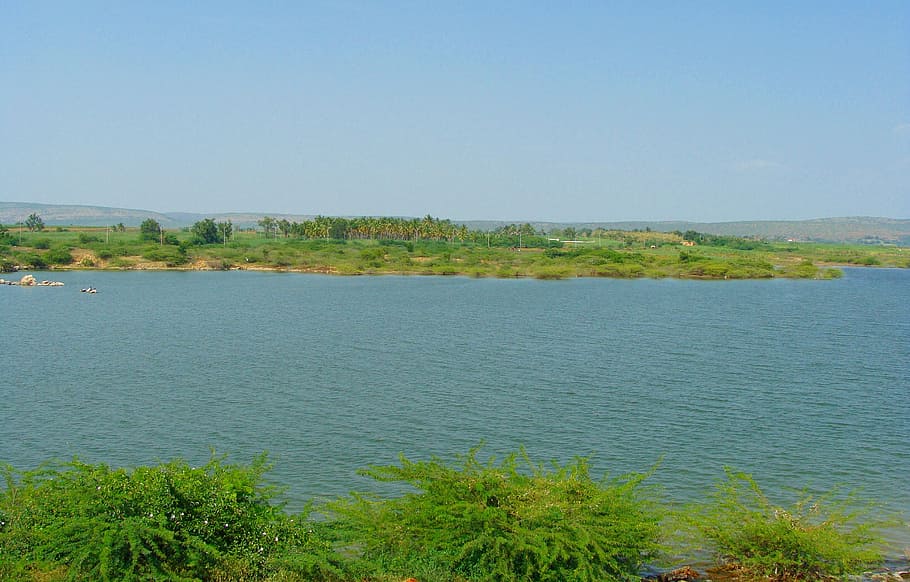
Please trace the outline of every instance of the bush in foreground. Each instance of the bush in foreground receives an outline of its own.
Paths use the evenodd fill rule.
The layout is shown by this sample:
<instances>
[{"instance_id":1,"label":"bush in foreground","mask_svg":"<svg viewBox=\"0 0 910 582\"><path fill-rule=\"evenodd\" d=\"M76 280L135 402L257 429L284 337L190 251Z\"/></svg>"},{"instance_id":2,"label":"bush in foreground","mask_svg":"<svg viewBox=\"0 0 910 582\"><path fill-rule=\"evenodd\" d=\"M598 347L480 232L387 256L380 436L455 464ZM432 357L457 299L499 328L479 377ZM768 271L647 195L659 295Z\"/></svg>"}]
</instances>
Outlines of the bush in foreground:
<instances>
[{"instance_id":1,"label":"bush in foreground","mask_svg":"<svg viewBox=\"0 0 910 582\"><path fill-rule=\"evenodd\" d=\"M858 507L853 496L837 499L836 491L817 497L804 492L792 506L786 508L772 504L751 476L726 469L726 479L718 484L712 501L688 512L687 519L708 543L720 564L738 571L746 578L780 580L819 580L827 577L860 573L866 568L881 562L881 538L875 532L877 524L870 520L858 521L868 512Z\"/></svg>"},{"instance_id":2,"label":"bush in foreground","mask_svg":"<svg viewBox=\"0 0 910 582\"><path fill-rule=\"evenodd\" d=\"M274 491L261 483L267 467L264 455L248 466L231 465L216 457L203 467L194 468L179 460L152 467L140 467L130 471L76 462L21 473L5 468L6 489L0 497L0 574L5 580L35 580L34 572L44 572L47 579L86 580L186 580L209 579L217 572L222 580L236 579L253 580L265 576L271 564L286 560L285 554L296 556L288 562L309 579L335 570L329 558L330 548L309 534L302 523L285 514L280 506L271 503Z\"/></svg>"},{"instance_id":3,"label":"bush in foreground","mask_svg":"<svg viewBox=\"0 0 910 582\"><path fill-rule=\"evenodd\" d=\"M475 448L452 464L436 459L416 463L402 456L398 465L375 466L362 472L407 494L395 497L353 495L325 505L329 520L309 520L309 511L290 516L276 500L276 491L262 483L268 466L264 455L245 466L229 464L217 457L198 469L179 460L130 470L78 462L43 466L25 473L4 467L5 487L0 493L0 581L201 580L215 582L328 582L349 581L398 582L411 576L424 582L637 580L641 570L658 554L661 514L650 487L643 483L650 473L592 480L584 458L563 466L534 464L523 451L501 460L480 462ZM713 501L690 509L683 518L708 541L720 562L742 577L770 580L811 580L858 572L879 562L877 524L856 508L851 497L804 495L789 509L771 504L750 476L728 470L726 480L718 484Z\"/></svg>"},{"instance_id":4,"label":"bush in foreground","mask_svg":"<svg viewBox=\"0 0 910 582\"><path fill-rule=\"evenodd\" d=\"M451 466L438 459L415 463L402 456L397 466L375 466L362 473L380 481L406 484L418 490L398 498L386 500L359 495L332 504L343 537L375 571L434 580L526 580L549 581L637 580L642 563L657 554L660 528L658 511L642 482L648 474L638 474L602 481L591 479L585 459L548 469L531 462L525 454L509 456L499 463L478 461L476 448Z\"/></svg>"}]
</instances>

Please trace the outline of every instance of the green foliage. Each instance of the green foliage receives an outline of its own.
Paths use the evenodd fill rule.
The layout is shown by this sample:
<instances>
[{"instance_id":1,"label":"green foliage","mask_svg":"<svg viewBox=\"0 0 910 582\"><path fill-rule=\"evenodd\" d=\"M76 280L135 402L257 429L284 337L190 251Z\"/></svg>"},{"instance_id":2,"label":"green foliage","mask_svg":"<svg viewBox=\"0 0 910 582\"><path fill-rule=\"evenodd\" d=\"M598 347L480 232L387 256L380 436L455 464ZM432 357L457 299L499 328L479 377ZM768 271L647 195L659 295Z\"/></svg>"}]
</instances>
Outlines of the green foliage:
<instances>
[{"instance_id":1,"label":"green foliage","mask_svg":"<svg viewBox=\"0 0 910 582\"><path fill-rule=\"evenodd\" d=\"M269 466L263 454L247 466L230 464L215 455L203 467L192 467L180 460L129 470L79 462L48 464L26 473L0 466L6 484L0 493L0 579L13 581L116 580L203 580L216 582L399 581L408 577L441 582L638 580L643 565L657 556L662 516L652 489L643 483L651 473L592 480L585 459L545 466L532 462L523 450L502 460L479 461L477 447L450 464L437 459L415 463L402 456L398 465L370 467L361 473L409 493L396 497L355 494L324 506L327 519L311 520L309 506L300 515L289 515L276 500L276 490L262 483ZM750 476L728 470L709 502L688 509L680 518L715 550L717 560L745 578L783 581L813 580L859 572L879 562L877 523L853 497L836 491L817 497L804 492L790 508L773 505Z\"/></svg>"},{"instance_id":2,"label":"green foliage","mask_svg":"<svg viewBox=\"0 0 910 582\"><path fill-rule=\"evenodd\" d=\"M378 267L382 266L385 251L379 247L370 247L360 251L360 259L369 267Z\"/></svg>"},{"instance_id":3,"label":"green foliage","mask_svg":"<svg viewBox=\"0 0 910 582\"><path fill-rule=\"evenodd\" d=\"M187 262L187 257L184 249L179 246L164 245L166 246L157 246L149 247L143 251L142 255L146 260L164 262L170 266L183 264Z\"/></svg>"},{"instance_id":4,"label":"green foliage","mask_svg":"<svg viewBox=\"0 0 910 582\"><path fill-rule=\"evenodd\" d=\"M798 265L788 270L790 275L796 278L817 278L819 275L819 268L809 259L801 261Z\"/></svg>"},{"instance_id":5,"label":"green foliage","mask_svg":"<svg viewBox=\"0 0 910 582\"><path fill-rule=\"evenodd\" d=\"M209 218L181 231L164 232L154 219L147 219L140 229L140 238L121 235L119 225L106 232L95 228L33 234L0 230L0 247L5 258L15 264L40 268L50 263L42 254L29 253L33 249L47 250L57 247L87 247L104 263L95 262L98 267L155 268L148 261L163 262L175 268L191 263L282 269L339 274L390 273L515 277L554 279L577 277L666 277L716 279L787 277L826 279L838 277L840 272L819 264L832 263L908 267L910 262L900 248L796 243L761 243L756 250L741 250L758 242L748 239L738 242L711 235L685 233L702 241L697 247L679 248L684 233L658 233L642 231L612 231L581 229L577 234L585 243L555 244L532 232L529 225L507 225L493 232L470 231L449 221L428 217L422 219L321 217L300 223L263 218L264 231L235 231L230 221L216 223ZM180 247L182 251L151 251L147 245L152 241L158 246ZM518 232L522 232L522 248L518 249Z\"/></svg>"},{"instance_id":6,"label":"green foliage","mask_svg":"<svg viewBox=\"0 0 910 582\"><path fill-rule=\"evenodd\" d=\"M151 241L158 241L162 231L160 224L155 220L151 218L146 218L140 225L140 240Z\"/></svg>"},{"instance_id":7,"label":"green foliage","mask_svg":"<svg viewBox=\"0 0 910 582\"><path fill-rule=\"evenodd\" d=\"M684 240L696 242L700 245L719 247L723 247L741 250L752 250L767 249L771 248L769 244L760 240L729 235L717 235L702 233L692 230L688 230L682 235Z\"/></svg>"},{"instance_id":8,"label":"green foliage","mask_svg":"<svg viewBox=\"0 0 910 582\"><path fill-rule=\"evenodd\" d=\"M648 475L636 474L617 479L596 481L590 477L585 459L548 469L534 463L523 453L509 456L498 464L492 459L484 464L477 459L478 449L473 449L451 466L438 459L415 463L402 456L398 466L375 466L362 473L379 481L405 483L418 491L388 500L358 494L329 506L339 517L345 543L361 549L363 561L391 574L411 575L414 571L435 571L435 579L560 581L565 580L636 580L641 564L658 551L659 515L641 483Z\"/></svg>"},{"instance_id":9,"label":"green foliage","mask_svg":"<svg viewBox=\"0 0 910 582\"><path fill-rule=\"evenodd\" d=\"M207 218L195 223L192 227L191 231L193 234L195 244L212 244L220 241L218 226L216 224L213 219Z\"/></svg>"},{"instance_id":10,"label":"green foliage","mask_svg":"<svg viewBox=\"0 0 910 582\"><path fill-rule=\"evenodd\" d=\"M31 213L28 217L25 222L25 226L30 231L41 231L45 229L45 224L42 218L36 213Z\"/></svg>"},{"instance_id":11,"label":"green foliage","mask_svg":"<svg viewBox=\"0 0 910 582\"><path fill-rule=\"evenodd\" d=\"M232 221L228 220L229 221L220 222L216 223L218 234L219 239L224 243L226 243L228 239L231 239L233 234L233 226Z\"/></svg>"},{"instance_id":12,"label":"green foliage","mask_svg":"<svg viewBox=\"0 0 910 582\"><path fill-rule=\"evenodd\" d=\"M65 265L71 264L74 260L73 256L68 248L58 247L47 252L44 256L46 262L50 264Z\"/></svg>"},{"instance_id":13,"label":"green foliage","mask_svg":"<svg viewBox=\"0 0 910 582\"><path fill-rule=\"evenodd\" d=\"M882 539L875 533L876 524L872 521L858 521L866 512L857 506L855 497L849 495L838 500L836 490L818 497L804 491L791 507L773 505L750 475L726 469L726 479L718 483L712 502L693 509L686 519L712 547L719 562L740 570L750 578L767 578L775 580L819 580L829 576L857 573L881 560L878 548Z\"/></svg>"},{"instance_id":14,"label":"green foliage","mask_svg":"<svg viewBox=\"0 0 910 582\"><path fill-rule=\"evenodd\" d=\"M273 561L292 561L311 574L336 571L329 557L329 545L313 537L300 519L294 520L272 502L274 490L262 485L262 476L268 468L264 454L247 466L228 464L217 456L198 469L178 460L152 467L140 467L130 471L74 461L61 466L46 466L24 474L5 468L6 488L0 499L0 573L35 569L45 571L65 567L66 580L185 580L208 579L211 571L237 570L241 563L245 581L264 576Z\"/></svg>"},{"instance_id":15,"label":"green foliage","mask_svg":"<svg viewBox=\"0 0 910 582\"><path fill-rule=\"evenodd\" d=\"M43 256L33 253L28 253L20 255L20 264L23 265L28 266L34 269L42 269L47 267L48 265Z\"/></svg>"}]
</instances>

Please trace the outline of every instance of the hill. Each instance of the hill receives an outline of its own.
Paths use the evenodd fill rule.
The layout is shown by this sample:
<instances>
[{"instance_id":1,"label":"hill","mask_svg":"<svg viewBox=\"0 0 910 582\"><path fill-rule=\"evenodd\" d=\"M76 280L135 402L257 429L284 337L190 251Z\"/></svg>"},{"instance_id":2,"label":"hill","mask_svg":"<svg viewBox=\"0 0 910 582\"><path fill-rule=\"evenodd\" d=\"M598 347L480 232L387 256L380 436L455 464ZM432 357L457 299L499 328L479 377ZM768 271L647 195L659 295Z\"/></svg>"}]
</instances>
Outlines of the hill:
<instances>
[{"instance_id":1,"label":"hill","mask_svg":"<svg viewBox=\"0 0 910 582\"><path fill-rule=\"evenodd\" d=\"M879 244L897 244L901 246L910 246L910 219L899 219L875 217L840 217L805 220L751 221L721 222L714 223L682 221L629 221L562 223L552 222L530 222L535 229L549 231L571 227L576 229L635 230L651 230L659 232L667 232L692 230L711 234L761 238L771 240ZM484 230L493 229L509 223L502 221L466 221L468 228Z\"/></svg>"}]
</instances>

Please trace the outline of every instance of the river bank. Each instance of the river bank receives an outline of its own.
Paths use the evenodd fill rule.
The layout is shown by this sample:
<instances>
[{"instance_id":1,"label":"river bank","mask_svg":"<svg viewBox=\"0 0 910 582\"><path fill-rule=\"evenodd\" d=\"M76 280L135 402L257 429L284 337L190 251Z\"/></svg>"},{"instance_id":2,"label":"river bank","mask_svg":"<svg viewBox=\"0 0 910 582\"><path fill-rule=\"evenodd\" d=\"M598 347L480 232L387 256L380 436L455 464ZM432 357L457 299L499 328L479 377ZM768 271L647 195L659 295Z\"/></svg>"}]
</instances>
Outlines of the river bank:
<instances>
[{"instance_id":1,"label":"river bank","mask_svg":"<svg viewBox=\"0 0 910 582\"><path fill-rule=\"evenodd\" d=\"M32 233L16 238L7 238L6 247L0 245L0 270L33 269L166 270L254 270L349 275L455 275L473 277L559 279L586 277L613 278L747 279L788 278L828 279L840 276L839 266L876 266L905 268L910 266L910 253L899 247L802 243L773 243L735 238L705 238L700 244L671 233L621 232L583 240L558 241L541 237L515 238L504 236L486 241L444 240L353 239L266 237L254 232L235 233L221 244L201 244L187 232L169 233L154 241L129 232L105 233L103 238L93 231L68 231Z\"/></svg>"}]
</instances>

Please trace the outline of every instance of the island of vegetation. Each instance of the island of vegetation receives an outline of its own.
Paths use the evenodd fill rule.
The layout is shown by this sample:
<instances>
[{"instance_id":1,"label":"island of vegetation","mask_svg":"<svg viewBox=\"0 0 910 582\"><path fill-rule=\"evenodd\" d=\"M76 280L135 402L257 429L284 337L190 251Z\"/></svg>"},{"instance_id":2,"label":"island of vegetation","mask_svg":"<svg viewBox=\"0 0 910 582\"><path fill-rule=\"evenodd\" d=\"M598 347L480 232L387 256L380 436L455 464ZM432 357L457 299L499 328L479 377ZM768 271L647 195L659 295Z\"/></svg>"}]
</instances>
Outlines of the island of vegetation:
<instances>
[{"instance_id":1,"label":"island of vegetation","mask_svg":"<svg viewBox=\"0 0 910 582\"><path fill-rule=\"evenodd\" d=\"M729 279L754 279L779 277L823 279L840 277L839 265L910 267L910 252L901 247L777 241L685 231L664 232L566 228L542 233L529 224L505 225L489 231L473 230L448 220L427 216L421 219L369 217L352 218L320 217L300 222L263 217L256 227L240 229L228 221L218 222L207 217L186 228L167 230L154 219L146 219L139 227L105 226L46 227L40 216L34 214L18 226L0 225L0 271L51 269L93 269L278 270L345 275L387 274L559 279L575 277Z\"/></svg>"}]
</instances>

